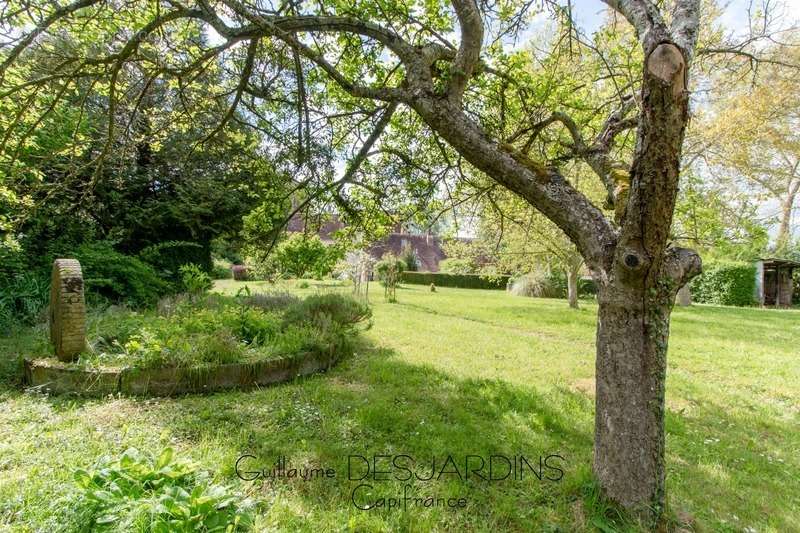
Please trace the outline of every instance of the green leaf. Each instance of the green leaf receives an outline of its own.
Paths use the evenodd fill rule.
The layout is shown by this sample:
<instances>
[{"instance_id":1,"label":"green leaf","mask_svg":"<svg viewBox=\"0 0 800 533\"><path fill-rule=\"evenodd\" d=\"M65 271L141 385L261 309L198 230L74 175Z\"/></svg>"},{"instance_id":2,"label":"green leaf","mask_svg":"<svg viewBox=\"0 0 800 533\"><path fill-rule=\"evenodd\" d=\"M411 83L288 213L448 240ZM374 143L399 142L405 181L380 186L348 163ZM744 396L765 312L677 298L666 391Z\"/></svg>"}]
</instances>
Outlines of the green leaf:
<instances>
[{"instance_id":1,"label":"green leaf","mask_svg":"<svg viewBox=\"0 0 800 533\"><path fill-rule=\"evenodd\" d=\"M156 466L157 469L160 469L170 463L173 457L173 449L167 446L161 453L158 459Z\"/></svg>"}]
</instances>

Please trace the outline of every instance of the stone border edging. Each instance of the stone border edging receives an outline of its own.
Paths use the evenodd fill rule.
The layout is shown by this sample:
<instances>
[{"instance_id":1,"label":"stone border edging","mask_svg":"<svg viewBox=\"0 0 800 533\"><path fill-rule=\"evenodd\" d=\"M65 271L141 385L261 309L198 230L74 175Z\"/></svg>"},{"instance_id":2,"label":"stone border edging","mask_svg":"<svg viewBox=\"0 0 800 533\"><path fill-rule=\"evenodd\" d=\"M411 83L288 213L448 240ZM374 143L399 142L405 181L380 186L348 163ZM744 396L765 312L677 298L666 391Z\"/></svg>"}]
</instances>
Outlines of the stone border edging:
<instances>
[{"instance_id":1,"label":"stone border edging","mask_svg":"<svg viewBox=\"0 0 800 533\"><path fill-rule=\"evenodd\" d=\"M201 393L248 388L288 381L294 378L328 370L338 360L310 354L300 354L295 356L250 363L234 363L205 368L182 368L178 367L149 369L126 368L118 369L89 369L71 368L62 363L45 360L24 360L24 377L28 386L39 388L55 394L74 393L87 396L104 396L117 393L136 396L171 396L194 393Z\"/></svg>"}]
</instances>

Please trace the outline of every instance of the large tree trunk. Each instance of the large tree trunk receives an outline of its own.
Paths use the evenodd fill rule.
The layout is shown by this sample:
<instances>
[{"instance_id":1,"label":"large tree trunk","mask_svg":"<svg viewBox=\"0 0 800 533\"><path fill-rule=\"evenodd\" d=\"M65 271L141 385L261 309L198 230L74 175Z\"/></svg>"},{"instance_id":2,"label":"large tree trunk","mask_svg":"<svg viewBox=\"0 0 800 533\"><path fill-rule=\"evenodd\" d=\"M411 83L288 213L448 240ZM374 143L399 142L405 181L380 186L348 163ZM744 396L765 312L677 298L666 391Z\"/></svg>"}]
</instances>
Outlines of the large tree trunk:
<instances>
[{"instance_id":1,"label":"large tree trunk","mask_svg":"<svg viewBox=\"0 0 800 533\"><path fill-rule=\"evenodd\" d=\"M579 309L578 300L578 288L579 268L568 267L566 270L567 278L567 287L569 308Z\"/></svg>"},{"instance_id":2,"label":"large tree trunk","mask_svg":"<svg viewBox=\"0 0 800 533\"><path fill-rule=\"evenodd\" d=\"M603 289L599 295L596 371L596 405L594 455L594 471L606 495L627 508L644 516L657 516L663 507L665 471L664 464L664 392L667 344L671 306L667 303L645 302L645 291L614 288Z\"/></svg>"},{"instance_id":3,"label":"large tree trunk","mask_svg":"<svg viewBox=\"0 0 800 533\"><path fill-rule=\"evenodd\" d=\"M790 231L792 214L796 197L798 193L798 188L800 188L800 179L792 183L791 182L786 196L781 203L781 211L778 231L776 237L776 246L779 252L783 252L789 243L790 239Z\"/></svg>"}]
</instances>

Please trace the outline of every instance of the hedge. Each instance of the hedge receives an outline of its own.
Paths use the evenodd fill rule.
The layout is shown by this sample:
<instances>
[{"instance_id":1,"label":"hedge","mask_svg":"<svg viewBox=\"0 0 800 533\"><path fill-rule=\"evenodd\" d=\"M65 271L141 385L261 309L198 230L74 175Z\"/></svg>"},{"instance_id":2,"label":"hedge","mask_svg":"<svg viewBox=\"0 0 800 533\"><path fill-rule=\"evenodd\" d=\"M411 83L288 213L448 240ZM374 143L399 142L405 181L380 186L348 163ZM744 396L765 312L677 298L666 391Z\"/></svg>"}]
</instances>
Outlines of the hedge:
<instances>
[{"instance_id":1,"label":"hedge","mask_svg":"<svg viewBox=\"0 0 800 533\"><path fill-rule=\"evenodd\" d=\"M713 263L705 266L701 275L692 280L690 287L692 298L699 303L709 303L723 305L745 306L754 305L755 279L756 267L746 263Z\"/></svg>"},{"instance_id":2,"label":"hedge","mask_svg":"<svg viewBox=\"0 0 800 533\"><path fill-rule=\"evenodd\" d=\"M429 285L432 283L438 287L448 287L482 289L492 289L505 290L510 276L484 276L473 274L455 274L439 272L418 272L404 271L401 275L401 283Z\"/></svg>"},{"instance_id":3,"label":"hedge","mask_svg":"<svg viewBox=\"0 0 800 533\"><path fill-rule=\"evenodd\" d=\"M65 257L73 257L80 262L85 283L94 292L114 302L122 302L135 307L144 307L155 304L160 297L171 292L172 288L169 283L160 277L152 266L136 257L125 255L117 251L108 243L98 241L81 245Z\"/></svg>"}]
</instances>

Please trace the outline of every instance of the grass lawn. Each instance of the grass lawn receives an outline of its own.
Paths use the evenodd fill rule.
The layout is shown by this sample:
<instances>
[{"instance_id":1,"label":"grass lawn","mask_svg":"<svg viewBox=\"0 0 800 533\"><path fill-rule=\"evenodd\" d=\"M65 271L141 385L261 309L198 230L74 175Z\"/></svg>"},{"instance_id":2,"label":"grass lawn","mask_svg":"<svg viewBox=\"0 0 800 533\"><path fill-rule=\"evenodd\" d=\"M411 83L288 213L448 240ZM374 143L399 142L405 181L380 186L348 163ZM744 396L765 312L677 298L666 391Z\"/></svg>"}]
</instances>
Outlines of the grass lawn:
<instances>
[{"instance_id":1,"label":"grass lawn","mask_svg":"<svg viewBox=\"0 0 800 533\"><path fill-rule=\"evenodd\" d=\"M383 303L380 286L371 285L375 321L356 354L328 373L261 390L169 399L114 398L90 400L22 392L16 382L19 375L18 357L45 336L45 327L20 331L0 339L0 522L14 531L54 531L66 522L57 507L69 508L73 469L89 467L100 454L118 454L131 446L156 453L168 444L259 502L258 530L295 531L590 531L618 527L597 499L590 475L592 445L595 306L586 302L579 311L569 310L564 301L513 297L503 292L407 286L397 290L398 304ZM698 306L674 310L667 387L667 446L669 511L674 527L697 531L800 531L800 312ZM558 453L564 476L558 481L540 480L533 476L492 482L446 474L437 481L349 481L347 474L348 455L408 455L416 459L416 471L423 477L436 457L438 471L449 454L463 474L466 455L493 456L524 456L537 465L539 457ZM271 479L257 483L237 480L234 464L242 453L257 457L248 463L268 470L280 455L294 466L333 468L335 479ZM408 506L408 511L390 509L358 510L351 501L351 492L363 482L373 487L357 489L358 503L402 496L406 483L413 497L466 498L466 508ZM311 282L307 288L290 287L300 295L334 289ZM216 289L232 295L243 283L220 281Z\"/></svg>"}]
</instances>

